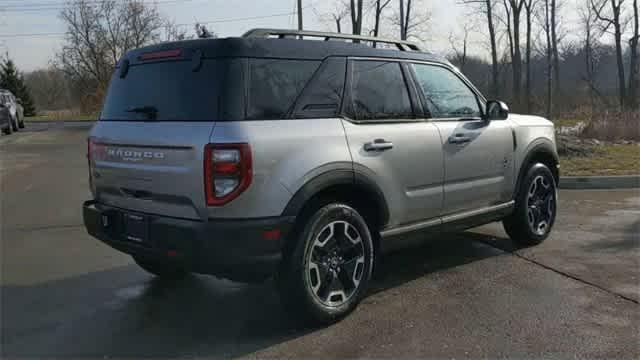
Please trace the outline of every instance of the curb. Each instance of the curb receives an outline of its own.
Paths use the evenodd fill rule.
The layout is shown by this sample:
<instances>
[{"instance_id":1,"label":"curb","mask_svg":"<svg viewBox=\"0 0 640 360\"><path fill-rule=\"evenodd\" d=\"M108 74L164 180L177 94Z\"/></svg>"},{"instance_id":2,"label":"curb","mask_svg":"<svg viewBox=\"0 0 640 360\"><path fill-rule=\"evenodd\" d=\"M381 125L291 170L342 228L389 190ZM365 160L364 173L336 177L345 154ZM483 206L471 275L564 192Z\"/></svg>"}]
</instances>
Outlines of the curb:
<instances>
[{"instance_id":1,"label":"curb","mask_svg":"<svg viewBox=\"0 0 640 360\"><path fill-rule=\"evenodd\" d=\"M560 179L559 188L564 189L625 189L640 188L640 175L626 175L624 176L575 176L561 177Z\"/></svg>"}]
</instances>

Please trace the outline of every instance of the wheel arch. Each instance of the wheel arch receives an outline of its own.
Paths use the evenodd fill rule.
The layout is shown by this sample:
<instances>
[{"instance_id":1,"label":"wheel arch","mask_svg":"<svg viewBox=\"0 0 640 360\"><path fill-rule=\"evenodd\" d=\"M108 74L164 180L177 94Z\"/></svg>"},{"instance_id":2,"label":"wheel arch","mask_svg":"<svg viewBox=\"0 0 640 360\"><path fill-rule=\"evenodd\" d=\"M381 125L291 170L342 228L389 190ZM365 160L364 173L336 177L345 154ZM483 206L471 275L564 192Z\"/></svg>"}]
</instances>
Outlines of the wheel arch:
<instances>
[{"instance_id":1,"label":"wheel arch","mask_svg":"<svg viewBox=\"0 0 640 360\"><path fill-rule=\"evenodd\" d=\"M353 207L362 215L372 228L376 249L379 245L379 230L383 228L389 220L389 210L386 200L382 191L374 181L367 176L357 172L345 170L333 170L319 175L305 183L294 195L283 211L283 216L294 216L298 219L308 217L308 211L330 201L341 201Z\"/></svg>"},{"instance_id":2,"label":"wheel arch","mask_svg":"<svg viewBox=\"0 0 640 360\"><path fill-rule=\"evenodd\" d=\"M555 147L551 141L547 139L541 139L531 144L524 157L519 169L516 185L514 191L514 199L518 191L530 166L536 163L541 163L548 167L554 177L556 184L559 184L559 159Z\"/></svg>"},{"instance_id":3,"label":"wheel arch","mask_svg":"<svg viewBox=\"0 0 640 360\"><path fill-rule=\"evenodd\" d=\"M331 197L337 200L342 200L353 205L374 205L366 207L373 210L378 220L378 225L383 226L389 221L389 209L382 190L367 176L363 174L348 170L333 170L321 174L306 182L293 196L286 206L282 215L287 216L298 216L302 214L305 208L316 199L321 198ZM362 198L364 194L367 198Z\"/></svg>"}]
</instances>

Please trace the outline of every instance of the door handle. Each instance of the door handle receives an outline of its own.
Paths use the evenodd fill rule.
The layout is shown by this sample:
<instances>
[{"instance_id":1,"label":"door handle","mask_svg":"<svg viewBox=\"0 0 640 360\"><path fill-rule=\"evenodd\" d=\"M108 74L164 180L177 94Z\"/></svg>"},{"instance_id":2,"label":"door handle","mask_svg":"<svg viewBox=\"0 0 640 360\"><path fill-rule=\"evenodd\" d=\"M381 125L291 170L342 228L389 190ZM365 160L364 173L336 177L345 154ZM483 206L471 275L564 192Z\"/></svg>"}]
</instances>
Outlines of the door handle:
<instances>
[{"instance_id":1,"label":"door handle","mask_svg":"<svg viewBox=\"0 0 640 360\"><path fill-rule=\"evenodd\" d=\"M387 141L383 139L377 139L372 142L365 143L364 146L364 150L368 152L379 151L383 151L388 150L393 148L393 143Z\"/></svg>"},{"instance_id":2,"label":"door handle","mask_svg":"<svg viewBox=\"0 0 640 360\"><path fill-rule=\"evenodd\" d=\"M449 143L454 144L460 144L467 143L471 141L471 138L462 134L456 134L455 136L451 136L448 141Z\"/></svg>"}]
</instances>

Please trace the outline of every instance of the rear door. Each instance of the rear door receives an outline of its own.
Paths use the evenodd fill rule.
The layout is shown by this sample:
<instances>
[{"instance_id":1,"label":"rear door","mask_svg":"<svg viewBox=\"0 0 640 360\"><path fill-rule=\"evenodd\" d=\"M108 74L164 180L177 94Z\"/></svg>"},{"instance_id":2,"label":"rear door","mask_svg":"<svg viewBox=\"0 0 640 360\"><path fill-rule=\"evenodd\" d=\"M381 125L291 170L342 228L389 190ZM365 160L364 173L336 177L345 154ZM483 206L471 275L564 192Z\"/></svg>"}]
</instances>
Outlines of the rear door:
<instances>
[{"instance_id":1,"label":"rear door","mask_svg":"<svg viewBox=\"0 0 640 360\"><path fill-rule=\"evenodd\" d=\"M440 139L437 128L416 114L417 102L414 89L410 87L405 66L399 62L387 60L359 59L349 59L347 103L343 105L347 119L343 121L354 165L355 171L370 177L380 186L388 203L391 216L389 226L414 222L424 219L437 217L441 213L442 197L443 163Z\"/></svg>"},{"instance_id":2,"label":"rear door","mask_svg":"<svg viewBox=\"0 0 640 360\"><path fill-rule=\"evenodd\" d=\"M442 150L444 157L444 213L449 214L486 207L508 201L511 195L511 186L513 171L513 140L510 125L505 121L487 121L483 119L482 101L479 96L463 79L461 75L444 66L433 64L416 64L412 65L419 89L433 121L439 129L442 139Z\"/></svg>"},{"instance_id":3,"label":"rear door","mask_svg":"<svg viewBox=\"0 0 640 360\"><path fill-rule=\"evenodd\" d=\"M188 59L160 59L152 57L152 61L121 65L113 75L101 116L91 133L90 142L90 168L93 194L99 202L128 210L189 219L206 217L203 172L203 152L217 121L221 115L230 116L228 109L222 109L219 104L228 104L225 98L233 93L232 88L225 85L236 74L241 74L240 66L232 60L205 59L198 68Z\"/></svg>"}]
</instances>

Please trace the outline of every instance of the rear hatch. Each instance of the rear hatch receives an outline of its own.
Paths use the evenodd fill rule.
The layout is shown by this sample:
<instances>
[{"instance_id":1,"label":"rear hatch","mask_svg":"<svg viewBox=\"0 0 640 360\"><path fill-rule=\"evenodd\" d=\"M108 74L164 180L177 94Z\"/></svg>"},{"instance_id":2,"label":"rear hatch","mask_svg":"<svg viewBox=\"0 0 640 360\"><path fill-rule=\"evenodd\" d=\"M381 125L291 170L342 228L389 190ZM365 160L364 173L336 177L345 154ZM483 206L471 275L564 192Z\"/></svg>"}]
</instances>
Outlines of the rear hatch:
<instances>
[{"instance_id":1,"label":"rear hatch","mask_svg":"<svg viewBox=\"0 0 640 360\"><path fill-rule=\"evenodd\" d=\"M147 51L138 50L121 60L112 77L101 116L91 133L89 141L91 188L97 201L105 204L129 210L187 219L199 219L205 216L205 202L203 172L203 151L222 112L220 104L224 104L229 93L225 84L229 78L228 73L235 70L232 59L202 59L202 53L192 49L165 49L151 48Z\"/></svg>"}]
</instances>

